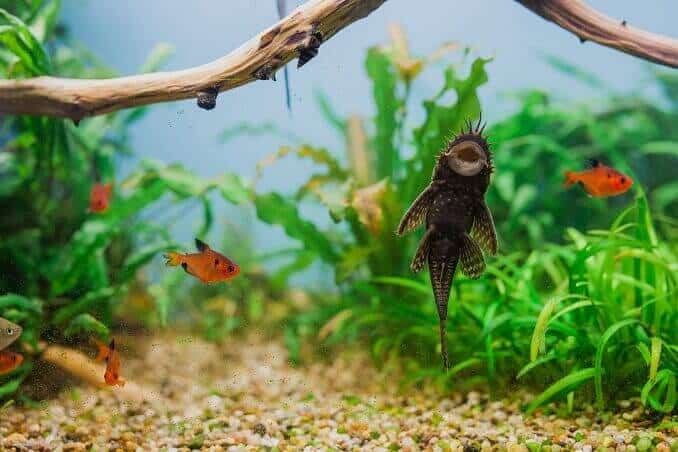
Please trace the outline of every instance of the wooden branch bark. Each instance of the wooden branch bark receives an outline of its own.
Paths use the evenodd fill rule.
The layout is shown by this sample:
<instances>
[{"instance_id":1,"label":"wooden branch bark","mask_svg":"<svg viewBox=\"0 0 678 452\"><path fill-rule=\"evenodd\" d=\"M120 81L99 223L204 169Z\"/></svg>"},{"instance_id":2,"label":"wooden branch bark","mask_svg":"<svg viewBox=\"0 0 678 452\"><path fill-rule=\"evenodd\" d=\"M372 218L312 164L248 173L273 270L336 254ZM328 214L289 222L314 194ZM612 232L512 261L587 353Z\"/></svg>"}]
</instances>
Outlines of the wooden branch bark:
<instances>
[{"instance_id":1,"label":"wooden branch bark","mask_svg":"<svg viewBox=\"0 0 678 452\"><path fill-rule=\"evenodd\" d=\"M138 403L143 401L154 403L158 401L158 395L132 381L128 380L123 387L119 387L111 388L105 384L103 377L105 370L105 365L100 363L96 363L79 351L53 344L45 347L41 357L45 361L57 366L74 376L95 387L114 390L121 398L129 401Z\"/></svg>"},{"instance_id":2,"label":"wooden branch bark","mask_svg":"<svg viewBox=\"0 0 678 452\"><path fill-rule=\"evenodd\" d=\"M678 68L678 40L668 37L648 32L631 26L624 20L614 20L593 9L580 0L515 0L545 19L554 23L578 36L582 42L590 40L600 44L653 62L671 67Z\"/></svg>"},{"instance_id":3,"label":"wooden branch bark","mask_svg":"<svg viewBox=\"0 0 678 452\"><path fill-rule=\"evenodd\" d=\"M171 72L162 72L109 79L70 79L45 76L22 80L0 80L0 113L42 115L70 118L77 122L83 118L107 113L126 108L196 97L199 107L207 109L215 108L217 94L257 80L275 79L275 72L290 60L299 58L298 68L316 55L321 44L352 23L366 16L383 4L386 0L310 0L279 22L229 54L217 60L197 67Z\"/></svg>"}]
</instances>

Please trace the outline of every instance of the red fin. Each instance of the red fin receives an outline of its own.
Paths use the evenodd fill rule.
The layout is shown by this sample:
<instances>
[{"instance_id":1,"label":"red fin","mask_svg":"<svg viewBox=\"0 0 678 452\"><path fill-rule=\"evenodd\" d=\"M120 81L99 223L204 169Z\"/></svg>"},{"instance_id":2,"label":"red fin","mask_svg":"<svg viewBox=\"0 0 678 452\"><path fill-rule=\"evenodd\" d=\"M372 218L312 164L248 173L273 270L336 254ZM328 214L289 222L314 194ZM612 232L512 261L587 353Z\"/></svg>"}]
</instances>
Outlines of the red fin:
<instances>
[{"instance_id":1,"label":"red fin","mask_svg":"<svg viewBox=\"0 0 678 452\"><path fill-rule=\"evenodd\" d=\"M97 356L95 357L95 361L99 362L103 362L104 361L108 358L109 354L109 346L97 340L95 340L95 342L98 348Z\"/></svg>"},{"instance_id":2,"label":"red fin","mask_svg":"<svg viewBox=\"0 0 678 452\"><path fill-rule=\"evenodd\" d=\"M575 173L574 173L570 171L566 171L564 175L565 177L564 184L563 182L564 187L569 187L577 182L576 178Z\"/></svg>"}]
</instances>

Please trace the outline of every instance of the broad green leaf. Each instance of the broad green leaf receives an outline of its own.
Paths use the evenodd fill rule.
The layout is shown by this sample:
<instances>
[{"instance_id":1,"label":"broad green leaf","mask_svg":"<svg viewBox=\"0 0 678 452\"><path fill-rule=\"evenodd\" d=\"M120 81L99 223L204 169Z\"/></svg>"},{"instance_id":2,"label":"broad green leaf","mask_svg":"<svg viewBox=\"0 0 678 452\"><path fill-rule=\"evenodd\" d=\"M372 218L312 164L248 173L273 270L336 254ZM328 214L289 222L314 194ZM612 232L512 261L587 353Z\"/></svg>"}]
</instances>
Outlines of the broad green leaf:
<instances>
[{"instance_id":1,"label":"broad green leaf","mask_svg":"<svg viewBox=\"0 0 678 452\"><path fill-rule=\"evenodd\" d=\"M49 59L40 42L33 34L26 24L17 17L12 15L3 9L0 9L0 43L4 44L5 48L17 56L30 76L34 76L43 75L51 73L51 68Z\"/></svg>"},{"instance_id":2,"label":"broad green leaf","mask_svg":"<svg viewBox=\"0 0 678 452\"><path fill-rule=\"evenodd\" d=\"M33 34L40 42L44 43L48 36L52 35L57 23L61 6L61 0L48 0L41 2L36 2L39 6L28 22L30 25L30 29Z\"/></svg>"},{"instance_id":3,"label":"broad green leaf","mask_svg":"<svg viewBox=\"0 0 678 452\"><path fill-rule=\"evenodd\" d=\"M303 219L300 215L296 206L292 203L277 193L269 193L262 195L257 195L255 199L255 204L258 218L262 221L269 224L282 226L288 237L301 241L308 250L312 250L322 259L328 262L334 262L338 259L338 255L332 244L322 232L311 222Z\"/></svg>"},{"instance_id":4,"label":"broad green leaf","mask_svg":"<svg viewBox=\"0 0 678 452\"><path fill-rule=\"evenodd\" d=\"M38 315L42 314L42 308L43 304L38 300L29 298L18 294L7 294L3 295L0 295L0 312L12 308L31 312Z\"/></svg>"},{"instance_id":5,"label":"broad green leaf","mask_svg":"<svg viewBox=\"0 0 678 452\"><path fill-rule=\"evenodd\" d=\"M674 141L656 141L652 142L646 143L640 147L642 152L650 154L664 154L676 157L678 157L678 142Z\"/></svg>"},{"instance_id":6,"label":"broad green leaf","mask_svg":"<svg viewBox=\"0 0 678 452\"><path fill-rule=\"evenodd\" d=\"M171 250L178 249L179 245L175 242L171 240L160 240L143 245L126 259L122 267L120 280L125 281L129 280L139 269L145 265L159 253Z\"/></svg>"},{"instance_id":7,"label":"broad green leaf","mask_svg":"<svg viewBox=\"0 0 678 452\"><path fill-rule=\"evenodd\" d=\"M218 178L216 183L224 199L236 205L245 204L251 201L254 195L250 186L245 180L234 174L229 173Z\"/></svg>"}]
</instances>

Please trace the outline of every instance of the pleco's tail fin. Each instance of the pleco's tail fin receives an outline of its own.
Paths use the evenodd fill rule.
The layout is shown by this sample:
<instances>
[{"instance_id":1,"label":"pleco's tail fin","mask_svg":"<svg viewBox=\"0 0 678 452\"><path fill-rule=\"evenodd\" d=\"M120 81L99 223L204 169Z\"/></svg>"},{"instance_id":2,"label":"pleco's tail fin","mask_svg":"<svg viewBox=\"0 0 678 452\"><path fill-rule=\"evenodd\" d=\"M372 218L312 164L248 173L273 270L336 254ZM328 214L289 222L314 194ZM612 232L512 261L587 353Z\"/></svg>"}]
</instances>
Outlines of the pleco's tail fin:
<instances>
[{"instance_id":1,"label":"pleco's tail fin","mask_svg":"<svg viewBox=\"0 0 678 452\"><path fill-rule=\"evenodd\" d=\"M168 266L176 266L180 265L181 261L181 256L179 253L175 252L167 252L164 256L166 260L165 263Z\"/></svg>"},{"instance_id":2,"label":"pleco's tail fin","mask_svg":"<svg viewBox=\"0 0 678 452\"><path fill-rule=\"evenodd\" d=\"M449 362L447 346L446 329L446 323L450 290L458 259L457 251L451 248L453 244L448 243L445 241L437 241L437 245L430 248L428 261L431 281L438 312L440 333L442 359L445 370L449 369Z\"/></svg>"},{"instance_id":3,"label":"pleco's tail fin","mask_svg":"<svg viewBox=\"0 0 678 452\"><path fill-rule=\"evenodd\" d=\"M441 318L439 322L440 334L441 354L443 363L444 371L447 372L450 367L449 362L447 342L446 331L446 319Z\"/></svg>"},{"instance_id":4,"label":"pleco's tail fin","mask_svg":"<svg viewBox=\"0 0 678 452\"><path fill-rule=\"evenodd\" d=\"M569 187L577 182L576 178L574 173L570 171L566 171L564 175L565 179L563 185L565 187Z\"/></svg>"}]
</instances>

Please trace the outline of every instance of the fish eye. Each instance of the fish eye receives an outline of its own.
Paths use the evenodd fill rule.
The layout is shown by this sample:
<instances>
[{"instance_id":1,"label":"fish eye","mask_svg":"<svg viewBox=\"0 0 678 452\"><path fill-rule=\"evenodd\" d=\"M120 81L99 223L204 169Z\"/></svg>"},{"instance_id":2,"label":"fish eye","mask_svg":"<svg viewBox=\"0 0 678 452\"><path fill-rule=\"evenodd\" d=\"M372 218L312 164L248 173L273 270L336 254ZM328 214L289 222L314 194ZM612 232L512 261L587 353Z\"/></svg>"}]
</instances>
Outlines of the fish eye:
<instances>
[{"instance_id":1,"label":"fish eye","mask_svg":"<svg viewBox=\"0 0 678 452\"><path fill-rule=\"evenodd\" d=\"M229 265L227 269L228 272L233 272L235 271L235 267L233 265Z\"/></svg>"},{"instance_id":2,"label":"fish eye","mask_svg":"<svg viewBox=\"0 0 678 452\"><path fill-rule=\"evenodd\" d=\"M626 181L626 178L625 177L621 177L620 181L623 185Z\"/></svg>"},{"instance_id":3,"label":"fish eye","mask_svg":"<svg viewBox=\"0 0 678 452\"><path fill-rule=\"evenodd\" d=\"M9 327L6 329L6 333L9 335L12 335L14 332L13 328Z\"/></svg>"}]
</instances>

